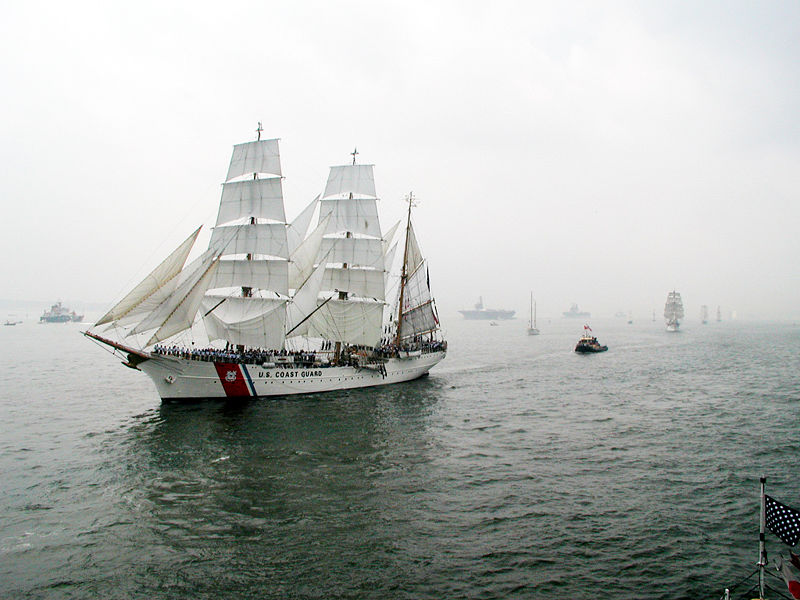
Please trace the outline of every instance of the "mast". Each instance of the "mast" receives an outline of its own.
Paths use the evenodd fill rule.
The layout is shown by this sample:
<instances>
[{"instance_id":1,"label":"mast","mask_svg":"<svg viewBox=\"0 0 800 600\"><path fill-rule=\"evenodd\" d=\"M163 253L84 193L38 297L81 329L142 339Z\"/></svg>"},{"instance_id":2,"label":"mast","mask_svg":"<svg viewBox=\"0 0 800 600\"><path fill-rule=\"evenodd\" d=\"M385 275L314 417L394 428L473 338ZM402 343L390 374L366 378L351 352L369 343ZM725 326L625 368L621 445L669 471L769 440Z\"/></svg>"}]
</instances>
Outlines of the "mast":
<instances>
[{"instance_id":1,"label":"mast","mask_svg":"<svg viewBox=\"0 0 800 600\"><path fill-rule=\"evenodd\" d=\"M406 234L403 263L402 267L400 285L400 290L398 308L397 330L396 331L395 345L399 347L401 338L401 331L403 308L404 295L407 276L407 265L409 245L409 237L411 222L411 209L414 202L413 192L410 192L406 199L408 206Z\"/></svg>"},{"instance_id":2,"label":"mast","mask_svg":"<svg viewBox=\"0 0 800 600\"><path fill-rule=\"evenodd\" d=\"M760 523L759 546L759 560L758 564L759 582L759 599L764 600L764 590L765 586L764 579L765 568L767 564L767 558L765 546L765 489L766 477L762 476L760 479Z\"/></svg>"}]
</instances>

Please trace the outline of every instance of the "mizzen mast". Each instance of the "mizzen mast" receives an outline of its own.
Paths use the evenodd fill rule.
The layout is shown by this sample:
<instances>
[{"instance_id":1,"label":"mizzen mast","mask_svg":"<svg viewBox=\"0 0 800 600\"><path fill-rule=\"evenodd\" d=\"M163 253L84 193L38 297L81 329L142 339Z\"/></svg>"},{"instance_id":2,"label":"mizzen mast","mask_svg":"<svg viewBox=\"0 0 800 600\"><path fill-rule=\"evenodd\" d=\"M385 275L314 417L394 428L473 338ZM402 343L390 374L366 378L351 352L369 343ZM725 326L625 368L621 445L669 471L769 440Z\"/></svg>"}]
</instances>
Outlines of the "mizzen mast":
<instances>
[{"instance_id":1,"label":"mizzen mast","mask_svg":"<svg viewBox=\"0 0 800 600\"><path fill-rule=\"evenodd\" d=\"M403 261L400 282L400 289L398 307L398 314L396 332L395 345L399 347L401 343L401 332L405 289L408 275L407 266L409 247L409 242L411 226L411 209L415 202L413 191L405 198L408 203L407 220L406 234Z\"/></svg>"}]
</instances>

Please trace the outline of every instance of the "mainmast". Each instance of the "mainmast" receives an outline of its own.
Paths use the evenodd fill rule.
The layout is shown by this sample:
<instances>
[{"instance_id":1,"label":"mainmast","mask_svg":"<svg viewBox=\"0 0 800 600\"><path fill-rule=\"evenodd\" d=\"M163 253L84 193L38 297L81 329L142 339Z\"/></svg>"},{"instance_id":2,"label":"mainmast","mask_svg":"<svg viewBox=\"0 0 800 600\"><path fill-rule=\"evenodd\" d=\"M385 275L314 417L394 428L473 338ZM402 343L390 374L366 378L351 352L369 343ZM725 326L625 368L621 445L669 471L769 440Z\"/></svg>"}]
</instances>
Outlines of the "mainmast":
<instances>
[{"instance_id":1,"label":"mainmast","mask_svg":"<svg viewBox=\"0 0 800 600\"><path fill-rule=\"evenodd\" d=\"M395 345L399 347L401 339L401 330L403 310L404 296L407 278L407 267L411 221L411 209L414 204L414 199L413 192L410 192L406 199L408 206L406 236L400 283L400 288L396 334Z\"/></svg>"},{"instance_id":2,"label":"mainmast","mask_svg":"<svg viewBox=\"0 0 800 600\"><path fill-rule=\"evenodd\" d=\"M242 286L242 297L252 297L252 287L248 286ZM259 121L258 126L256 130L257 136L257 140L255 141L260 141L261 133L263 130L261 121ZM249 222L253 226L256 222L256 218L252 215ZM246 256L246 260L251 261L252 259L252 254L248 253ZM258 173L254 171L253 175L253 179L256 180L258 179ZM245 346L239 345L241 351L243 351Z\"/></svg>"}]
</instances>

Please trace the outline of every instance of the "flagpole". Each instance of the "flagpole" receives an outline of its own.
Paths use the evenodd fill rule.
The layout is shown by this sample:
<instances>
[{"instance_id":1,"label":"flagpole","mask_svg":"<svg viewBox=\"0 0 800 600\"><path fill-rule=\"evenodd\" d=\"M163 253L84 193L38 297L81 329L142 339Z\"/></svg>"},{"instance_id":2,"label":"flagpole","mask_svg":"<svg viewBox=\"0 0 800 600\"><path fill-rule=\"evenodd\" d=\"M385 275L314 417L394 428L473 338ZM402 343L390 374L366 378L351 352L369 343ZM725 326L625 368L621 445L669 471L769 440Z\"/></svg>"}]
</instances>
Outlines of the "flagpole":
<instances>
[{"instance_id":1,"label":"flagpole","mask_svg":"<svg viewBox=\"0 0 800 600\"><path fill-rule=\"evenodd\" d=\"M759 572L759 596L760 600L764 600L764 575L767 562L765 543L765 489L766 477L762 476L760 479L760 525L759 548L759 560L758 564Z\"/></svg>"}]
</instances>

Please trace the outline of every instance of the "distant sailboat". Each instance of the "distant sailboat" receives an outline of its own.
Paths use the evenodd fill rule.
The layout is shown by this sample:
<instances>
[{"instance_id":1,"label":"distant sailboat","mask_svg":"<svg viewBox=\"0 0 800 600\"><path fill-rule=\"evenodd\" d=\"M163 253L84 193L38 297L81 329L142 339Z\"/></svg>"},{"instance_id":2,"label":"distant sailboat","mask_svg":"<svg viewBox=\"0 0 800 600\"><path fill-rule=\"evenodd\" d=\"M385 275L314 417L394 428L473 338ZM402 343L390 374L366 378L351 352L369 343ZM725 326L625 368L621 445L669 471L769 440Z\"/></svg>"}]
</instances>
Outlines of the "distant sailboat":
<instances>
[{"instance_id":1,"label":"distant sailboat","mask_svg":"<svg viewBox=\"0 0 800 600\"><path fill-rule=\"evenodd\" d=\"M628 317L628 321L626 322L630 325L631 324L633 324L632 313L632 311L629 311Z\"/></svg>"},{"instance_id":2,"label":"distant sailboat","mask_svg":"<svg viewBox=\"0 0 800 600\"><path fill-rule=\"evenodd\" d=\"M529 322L529 326L527 330L527 335L537 335L540 333L536 326L536 304L533 298L532 291L531 293L531 314Z\"/></svg>"},{"instance_id":3,"label":"distant sailboat","mask_svg":"<svg viewBox=\"0 0 800 600\"><path fill-rule=\"evenodd\" d=\"M716 318L717 322L721 322L722 321L721 314L721 308L722 307L718 306L717 311L717 316Z\"/></svg>"},{"instance_id":4,"label":"distant sailboat","mask_svg":"<svg viewBox=\"0 0 800 600\"><path fill-rule=\"evenodd\" d=\"M680 325L679 319L684 318L684 310L680 293L674 290L670 293L669 291L665 306L664 316L667 320L666 330L670 332L677 332Z\"/></svg>"},{"instance_id":5,"label":"distant sailboat","mask_svg":"<svg viewBox=\"0 0 800 600\"><path fill-rule=\"evenodd\" d=\"M701 308L701 318L702 324L707 324L708 322L708 306L706 305L702 305Z\"/></svg>"}]
</instances>

